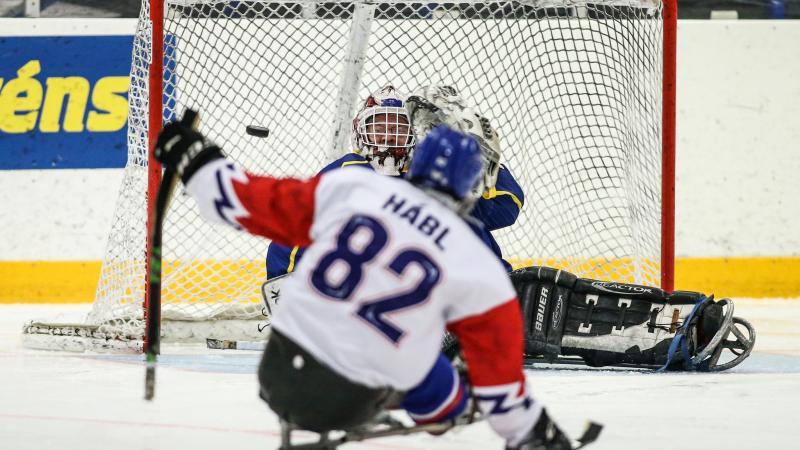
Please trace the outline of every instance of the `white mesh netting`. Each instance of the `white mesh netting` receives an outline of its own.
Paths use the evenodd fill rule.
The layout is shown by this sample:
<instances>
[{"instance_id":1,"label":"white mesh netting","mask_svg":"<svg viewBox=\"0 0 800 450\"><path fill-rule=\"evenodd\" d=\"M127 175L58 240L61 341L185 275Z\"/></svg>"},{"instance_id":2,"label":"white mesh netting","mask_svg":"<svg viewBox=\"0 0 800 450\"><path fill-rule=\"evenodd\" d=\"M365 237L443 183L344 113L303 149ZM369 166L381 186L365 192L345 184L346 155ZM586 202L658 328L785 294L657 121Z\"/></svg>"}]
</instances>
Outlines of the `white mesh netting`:
<instances>
[{"instance_id":1,"label":"white mesh netting","mask_svg":"<svg viewBox=\"0 0 800 450\"><path fill-rule=\"evenodd\" d=\"M201 130L243 166L260 174L310 176L332 159L351 149L342 147L357 100L389 82L405 92L433 82L453 85L492 122L502 138L503 160L525 191L525 203L516 225L496 233L505 255L516 264L552 264L583 276L660 285L662 27L662 4L658 0L601 1L491 1L430 4L389 1L369 4L354 2L283 2L171 0L165 5L164 92L165 117L172 118L188 105L201 112ZM179 191L175 196L164 227L163 321L206 324L196 337L233 337L223 324L234 323L257 334L255 320L262 319L259 288L265 277L264 260L268 241L203 223L191 199ZM131 76L128 162L95 301L87 322L108 333L141 339L145 277L148 74L150 53L149 6L145 0L135 40ZM267 125L272 132L266 140L245 135L246 124Z\"/></svg>"}]
</instances>

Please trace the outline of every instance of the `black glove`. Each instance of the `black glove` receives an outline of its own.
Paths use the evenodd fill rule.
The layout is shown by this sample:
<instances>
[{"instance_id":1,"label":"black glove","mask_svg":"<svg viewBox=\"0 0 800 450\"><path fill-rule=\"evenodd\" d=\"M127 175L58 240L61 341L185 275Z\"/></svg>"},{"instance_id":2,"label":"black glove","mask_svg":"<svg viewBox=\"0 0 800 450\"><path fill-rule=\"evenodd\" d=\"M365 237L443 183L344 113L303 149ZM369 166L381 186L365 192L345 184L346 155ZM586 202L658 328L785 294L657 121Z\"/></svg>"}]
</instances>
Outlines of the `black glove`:
<instances>
[{"instance_id":1,"label":"black glove","mask_svg":"<svg viewBox=\"0 0 800 450\"><path fill-rule=\"evenodd\" d=\"M560 429L550 418L547 414L546 410L543 409L541 414L537 422L519 444L513 447L507 445L506 450L572 450L573 447L566 435Z\"/></svg>"},{"instance_id":2,"label":"black glove","mask_svg":"<svg viewBox=\"0 0 800 450\"><path fill-rule=\"evenodd\" d=\"M444 112L441 109L426 99L420 96L410 96L406 102L406 106L410 123L417 143L419 143L437 126L445 122Z\"/></svg>"},{"instance_id":3,"label":"black glove","mask_svg":"<svg viewBox=\"0 0 800 450\"><path fill-rule=\"evenodd\" d=\"M193 129L190 125L179 122L173 122L164 126L158 137L154 151L154 157L167 168L172 170L181 177L185 185L198 169L208 163L224 157L220 147L205 139L201 133Z\"/></svg>"}]
</instances>

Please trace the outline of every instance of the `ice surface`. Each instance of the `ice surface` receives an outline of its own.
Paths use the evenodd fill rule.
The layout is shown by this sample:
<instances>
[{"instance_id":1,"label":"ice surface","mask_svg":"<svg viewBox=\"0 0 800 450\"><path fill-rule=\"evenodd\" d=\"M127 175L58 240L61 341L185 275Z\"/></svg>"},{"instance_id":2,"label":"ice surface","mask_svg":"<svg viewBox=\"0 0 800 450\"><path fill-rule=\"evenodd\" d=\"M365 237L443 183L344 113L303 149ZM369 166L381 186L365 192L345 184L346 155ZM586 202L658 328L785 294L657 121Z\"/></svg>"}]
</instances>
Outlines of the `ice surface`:
<instances>
[{"instance_id":1,"label":"ice surface","mask_svg":"<svg viewBox=\"0 0 800 450\"><path fill-rule=\"evenodd\" d=\"M148 450L153 449L276 449L279 445L279 422L257 395L258 387L255 372L260 353L249 351L212 351L190 346L165 346L158 365L156 397L152 403L142 400L144 372L141 355L70 354L22 349L19 336L23 323L34 318L77 320L88 310L86 305L1 305L0 310L0 449ZM757 348L748 360L730 372L715 374L657 374L620 370L590 370L578 367L546 368L528 371L528 378L536 398L542 401L570 435L577 435L588 418L607 426L593 450L630 450L800 448L800 428L797 424L800 394L800 300L736 300L736 313L752 322L757 329ZM502 443L483 422L437 437L425 435L391 438L346 445L343 449L502 449Z\"/></svg>"}]
</instances>

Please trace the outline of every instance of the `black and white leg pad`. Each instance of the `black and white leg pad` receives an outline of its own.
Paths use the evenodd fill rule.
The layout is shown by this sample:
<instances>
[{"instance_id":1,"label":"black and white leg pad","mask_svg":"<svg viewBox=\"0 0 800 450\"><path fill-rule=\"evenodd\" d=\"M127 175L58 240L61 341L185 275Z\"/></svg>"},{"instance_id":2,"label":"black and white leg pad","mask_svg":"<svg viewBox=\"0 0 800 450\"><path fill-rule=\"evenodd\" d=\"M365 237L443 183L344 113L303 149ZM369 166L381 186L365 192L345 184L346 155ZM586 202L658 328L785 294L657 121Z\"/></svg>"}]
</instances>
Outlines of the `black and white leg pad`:
<instances>
[{"instance_id":1,"label":"black and white leg pad","mask_svg":"<svg viewBox=\"0 0 800 450\"><path fill-rule=\"evenodd\" d=\"M528 267L511 272L510 276L518 295L524 321L525 352L529 355L542 356L548 359L554 359L562 354L562 339L567 319L567 311L577 277L571 273L547 267Z\"/></svg>"},{"instance_id":2,"label":"black and white leg pad","mask_svg":"<svg viewBox=\"0 0 800 450\"><path fill-rule=\"evenodd\" d=\"M754 344L755 332L747 321L733 317L733 302L727 299L717 301L698 292L679 291L668 293L654 287L578 278L571 273L548 267L528 267L512 272L510 276L518 294L525 323L525 350L527 355L554 362L565 356L579 356L587 364L593 366L623 365L674 370L724 370L737 365L748 356ZM735 356L730 360L719 359L726 348ZM735 340L726 340L732 334Z\"/></svg>"}]
</instances>

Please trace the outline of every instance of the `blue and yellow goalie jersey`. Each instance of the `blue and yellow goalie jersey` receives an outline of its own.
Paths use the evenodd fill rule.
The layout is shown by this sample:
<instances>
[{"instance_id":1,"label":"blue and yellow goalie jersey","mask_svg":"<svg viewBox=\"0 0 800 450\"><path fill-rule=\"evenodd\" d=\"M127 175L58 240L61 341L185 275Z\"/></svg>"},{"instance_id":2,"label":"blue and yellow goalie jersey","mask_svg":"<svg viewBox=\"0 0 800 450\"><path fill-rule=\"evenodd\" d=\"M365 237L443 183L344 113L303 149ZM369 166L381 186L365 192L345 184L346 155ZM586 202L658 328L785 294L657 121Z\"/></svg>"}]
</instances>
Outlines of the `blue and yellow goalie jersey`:
<instances>
[{"instance_id":1,"label":"blue and yellow goalie jersey","mask_svg":"<svg viewBox=\"0 0 800 450\"><path fill-rule=\"evenodd\" d=\"M471 213L473 217L479 220L483 225L470 224L471 228L488 247L500 258L507 270L511 271L511 265L503 259L501 249L490 232L510 226L515 222L524 203L524 196L521 188L511 173L505 166L501 166L495 188L487 192L479 199ZM303 248L297 247L287 247L272 242L268 248L266 259L267 278L270 279L293 271L296 264L301 258L303 254ZM368 161L362 156L354 153L350 153L327 165L318 173L322 174L339 168L357 167L369 170L373 170Z\"/></svg>"}]
</instances>

